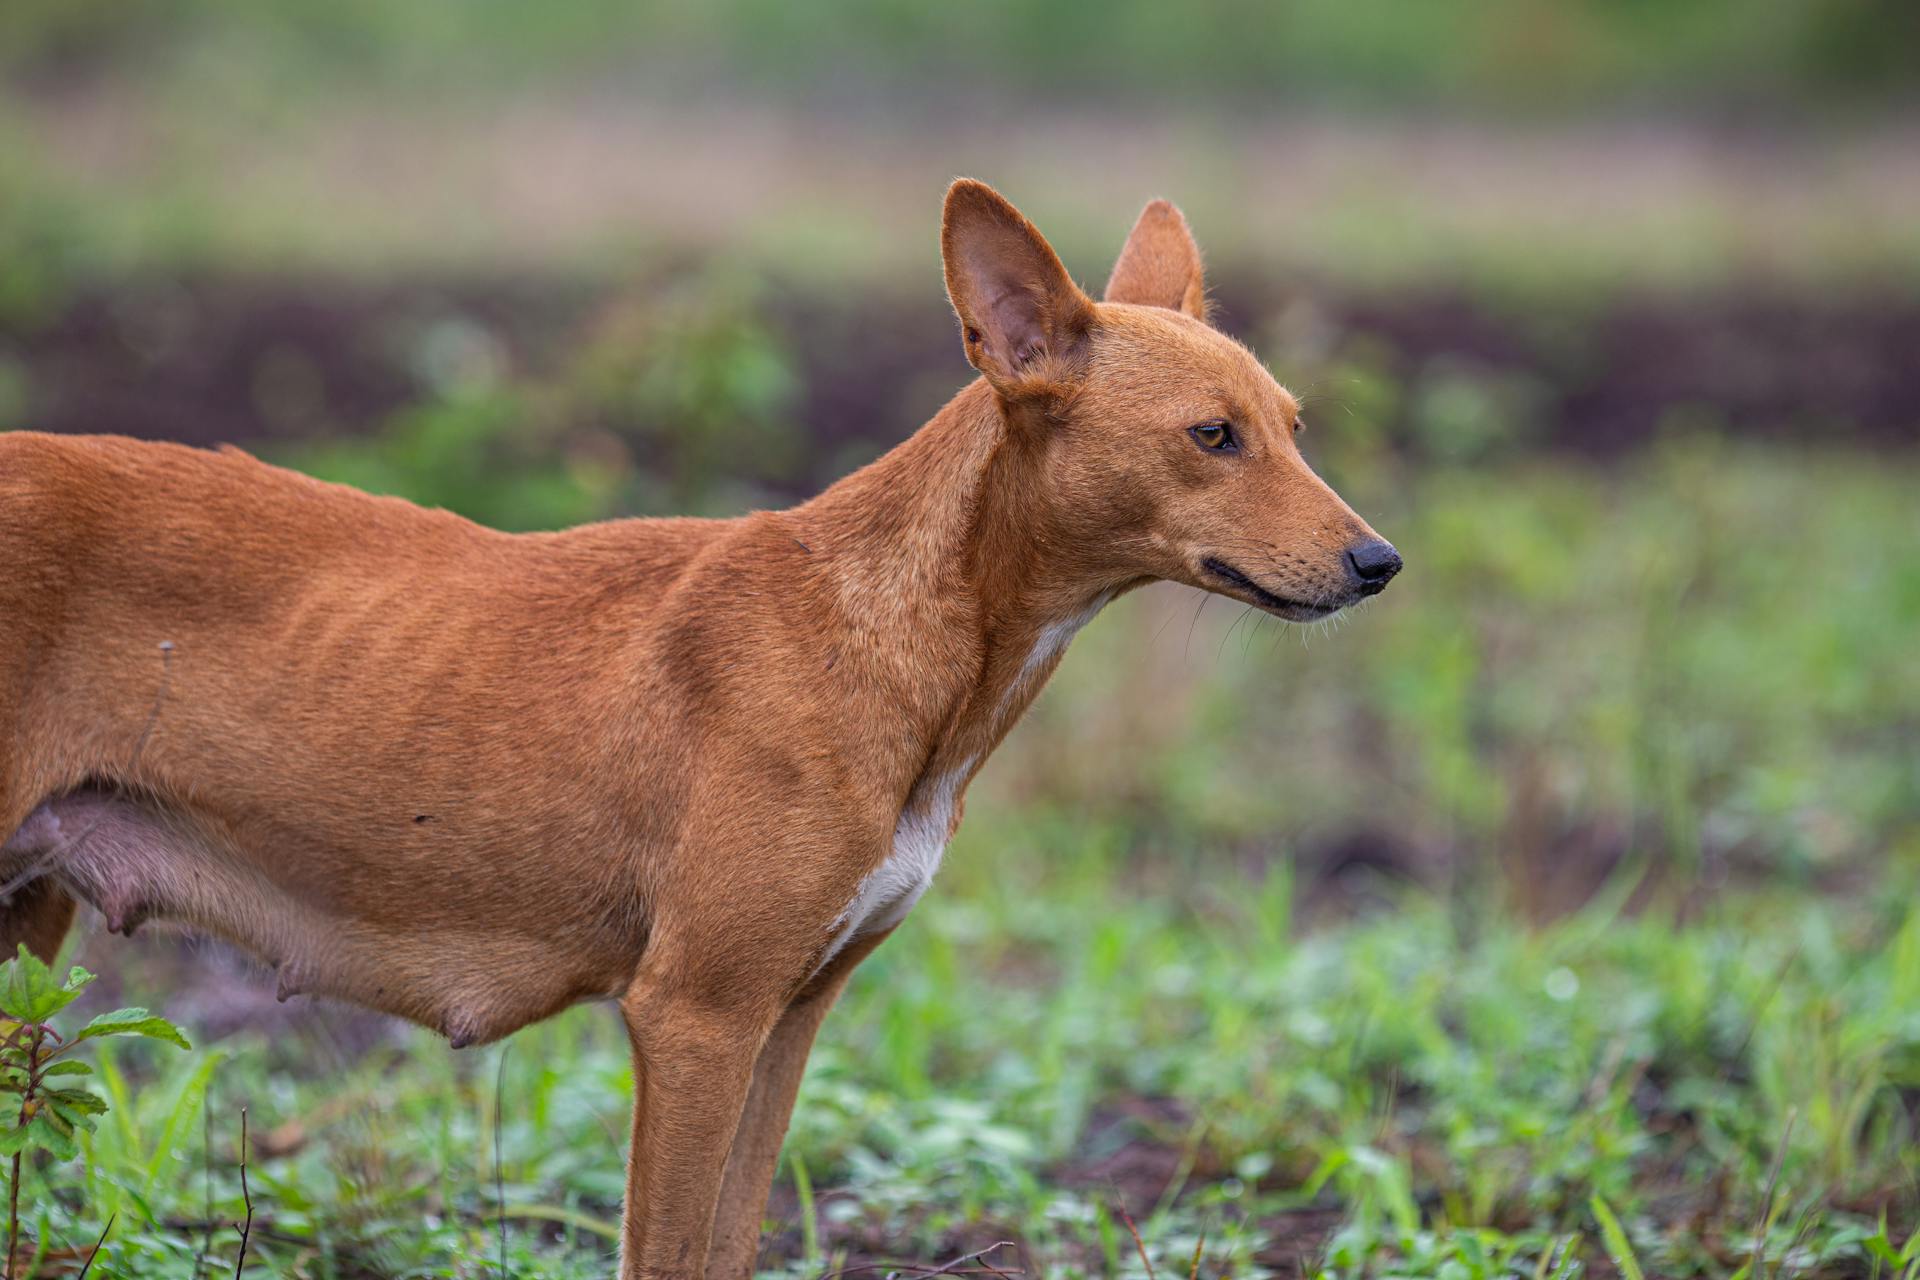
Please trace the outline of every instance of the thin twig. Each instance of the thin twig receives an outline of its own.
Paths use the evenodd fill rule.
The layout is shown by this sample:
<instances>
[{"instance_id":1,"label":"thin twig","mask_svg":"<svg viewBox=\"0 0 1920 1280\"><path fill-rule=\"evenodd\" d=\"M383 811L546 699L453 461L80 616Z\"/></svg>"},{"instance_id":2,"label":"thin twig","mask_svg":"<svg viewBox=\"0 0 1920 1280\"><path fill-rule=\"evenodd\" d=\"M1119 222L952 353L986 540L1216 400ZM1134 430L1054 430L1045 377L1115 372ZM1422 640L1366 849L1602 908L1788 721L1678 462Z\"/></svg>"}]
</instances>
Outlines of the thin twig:
<instances>
[{"instance_id":1,"label":"thin twig","mask_svg":"<svg viewBox=\"0 0 1920 1280\"><path fill-rule=\"evenodd\" d=\"M1757 1031L1759 1023L1781 988L1785 979L1799 959L1805 946L1798 944L1782 963L1767 987L1765 995L1749 1016L1739 1045L1727 1059L1718 1076L1723 1082L1730 1078L1739 1063L1745 1056ZM1703 1026L1709 1015L1703 1013L1698 1020Z\"/></svg>"},{"instance_id":2,"label":"thin twig","mask_svg":"<svg viewBox=\"0 0 1920 1280\"><path fill-rule=\"evenodd\" d=\"M924 1276L936 1276L954 1273L965 1264L984 1260L984 1256L1002 1247L1012 1247L1013 1241L997 1241L992 1244L971 1254L964 1255L934 1269L918 1273Z\"/></svg>"},{"instance_id":3,"label":"thin twig","mask_svg":"<svg viewBox=\"0 0 1920 1280\"><path fill-rule=\"evenodd\" d=\"M1763 1280L1764 1243L1771 1217L1777 1185L1790 1139L1797 1117L1797 1107L1791 1107L1788 1112L1783 1134L1770 1169L1759 1222L1756 1227L1749 1270L1750 1280Z\"/></svg>"},{"instance_id":4,"label":"thin twig","mask_svg":"<svg viewBox=\"0 0 1920 1280\"><path fill-rule=\"evenodd\" d=\"M1157 1280L1156 1274L1134 1220L1122 1204L1117 1208L1123 1221L1133 1238L1138 1253L1147 1272L1148 1280Z\"/></svg>"},{"instance_id":5,"label":"thin twig","mask_svg":"<svg viewBox=\"0 0 1920 1280\"><path fill-rule=\"evenodd\" d=\"M998 1277L1002 1280L1010 1280L1011 1275L1024 1274L1024 1272L1018 1271L1010 1273L995 1266L983 1257L978 1259L981 1267L994 1276Z\"/></svg>"},{"instance_id":6,"label":"thin twig","mask_svg":"<svg viewBox=\"0 0 1920 1280\"><path fill-rule=\"evenodd\" d=\"M117 1211L110 1216L76 1280L85 1280L117 1218Z\"/></svg>"},{"instance_id":7,"label":"thin twig","mask_svg":"<svg viewBox=\"0 0 1920 1280\"><path fill-rule=\"evenodd\" d=\"M504 1204L504 1184L501 1151L502 1106L505 1067L511 1043L502 1047L497 1070L493 1133L496 1204L500 1250L499 1273L501 1280L507 1280L507 1222Z\"/></svg>"},{"instance_id":8,"label":"thin twig","mask_svg":"<svg viewBox=\"0 0 1920 1280\"><path fill-rule=\"evenodd\" d=\"M1022 1271L1004 1271L985 1262L984 1256L1004 1247L1013 1247L1014 1242L1001 1240L972 1253L963 1255L937 1267L881 1262L859 1264L823 1274L818 1280L838 1280L842 1277L890 1268L889 1275L909 1274L924 1279L936 1276L980 1274L984 1272L999 1276L1024 1275ZM980 1262L983 1266L978 1269L965 1267L970 1262Z\"/></svg>"},{"instance_id":9,"label":"thin twig","mask_svg":"<svg viewBox=\"0 0 1920 1280\"><path fill-rule=\"evenodd\" d=\"M303 1234L297 1231L276 1226L274 1218L256 1216L254 1223L254 1234L264 1241L272 1240L305 1248L313 1245L314 1239L311 1233ZM238 1227L231 1219L217 1219L210 1222L201 1219L170 1216L159 1220L159 1225L169 1230L188 1235L206 1229L210 1224L214 1229Z\"/></svg>"},{"instance_id":10,"label":"thin twig","mask_svg":"<svg viewBox=\"0 0 1920 1280\"><path fill-rule=\"evenodd\" d=\"M203 1186L207 1224L204 1229L201 1242L193 1257L193 1280L199 1280L211 1248L214 1229L211 1148L212 1135L211 1126L211 1098L203 1094Z\"/></svg>"},{"instance_id":11,"label":"thin twig","mask_svg":"<svg viewBox=\"0 0 1920 1280\"><path fill-rule=\"evenodd\" d=\"M1207 1238L1202 1234L1196 1244L1190 1269L1189 1280L1198 1280L1202 1255Z\"/></svg>"},{"instance_id":12,"label":"thin twig","mask_svg":"<svg viewBox=\"0 0 1920 1280\"><path fill-rule=\"evenodd\" d=\"M249 1137L248 1132L248 1109L243 1106L241 1110L242 1136L240 1155L240 1175L245 1206L245 1216L234 1274L235 1280L239 1280L245 1261L253 1222L254 1210L251 1203L248 1176Z\"/></svg>"}]
</instances>

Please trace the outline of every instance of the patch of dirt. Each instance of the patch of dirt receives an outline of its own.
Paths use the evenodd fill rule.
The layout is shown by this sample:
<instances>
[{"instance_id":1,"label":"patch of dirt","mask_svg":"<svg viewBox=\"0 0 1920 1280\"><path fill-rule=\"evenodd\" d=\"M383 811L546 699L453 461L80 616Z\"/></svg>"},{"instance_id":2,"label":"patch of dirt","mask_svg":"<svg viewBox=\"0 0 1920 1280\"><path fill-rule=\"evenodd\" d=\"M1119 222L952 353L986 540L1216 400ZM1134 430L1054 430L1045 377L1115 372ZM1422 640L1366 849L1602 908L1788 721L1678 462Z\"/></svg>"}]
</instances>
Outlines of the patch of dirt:
<instances>
[{"instance_id":1,"label":"patch of dirt","mask_svg":"<svg viewBox=\"0 0 1920 1280\"><path fill-rule=\"evenodd\" d=\"M1052 1180L1063 1186L1103 1194L1114 1205L1140 1218L1151 1212L1171 1190L1180 1195L1188 1189L1226 1176L1227 1168L1203 1140L1193 1146L1194 1119L1190 1110L1177 1099L1161 1097L1119 1098L1099 1108L1089 1118L1076 1153L1052 1172Z\"/></svg>"},{"instance_id":2,"label":"patch of dirt","mask_svg":"<svg viewBox=\"0 0 1920 1280\"><path fill-rule=\"evenodd\" d=\"M1254 1256L1257 1263L1270 1269L1277 1280L1295 1280L1316 1273L1329 1242L1347 1216L1339 1209L1308 1208L1287 1212L1263 1220L1260 1227L1267 1238L1267 1244Z\"/></svg>"},{"instance_id":3,"label":"patch of dirt","mask_svg":"<svg viewBox=\"0 0 1920 1280\"><path fill-rule=\"evenodd\" d=\"M830 1189L818 1189L815 1202L819 1246L825 1257L838 1259L837 1274L881 1276L894 1269L933 1269L982 1251L985 1260L1008 1274L1040 1275L1023 1245L1012 1232L996 1230L993 1223L975 1223L946 1234L936 1250L926 1250L894 1237L867 1220L835 1221L825 1209L845 1195ZM757 1263L763 1269L806 1256L799 1201L790 1182L783 1177L775 1183L765 1219L770 1224L763 1232ZM960 1274L981 1274L975 1262Z\"/></svg>"}]
</instances>

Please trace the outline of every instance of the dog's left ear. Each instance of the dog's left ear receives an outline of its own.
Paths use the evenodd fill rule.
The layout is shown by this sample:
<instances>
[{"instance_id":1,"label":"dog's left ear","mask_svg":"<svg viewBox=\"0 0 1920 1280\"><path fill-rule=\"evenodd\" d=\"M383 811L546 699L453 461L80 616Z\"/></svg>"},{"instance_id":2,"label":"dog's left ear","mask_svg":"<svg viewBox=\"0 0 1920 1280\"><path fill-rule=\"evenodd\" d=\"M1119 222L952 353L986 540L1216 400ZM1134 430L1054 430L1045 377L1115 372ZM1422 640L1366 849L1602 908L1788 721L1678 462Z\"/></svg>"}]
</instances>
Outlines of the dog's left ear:
<instances>
[{"instance_id":1,"label":"dog's left ear","mask_svg":"<svg viewBox=\"0 0 1920 1280\"><path fill-rule=\"evenodd\" d=\"M1205 285L1200 251L1181 212L1167 200L1154 200L1143 210L1121 252L1105 290L1104 301L1156 306L1182 312L1196 319L1205 320Z\"/></svg>"},{"instance_id":2,"label":"dog's left ear","mask_svg":"<svg viewBox=\"0 0 1920 1280\"><path fill-rule=\"evenodd\" d=\"M967 358L1002 395L1013 398L1065 381L1092 320L1092 302L1074 283L1044 237L1020 212L988 185L963 178L949 187L943 212L942 246L948 295L961 323Z\"/></svg>"}]
</instances>

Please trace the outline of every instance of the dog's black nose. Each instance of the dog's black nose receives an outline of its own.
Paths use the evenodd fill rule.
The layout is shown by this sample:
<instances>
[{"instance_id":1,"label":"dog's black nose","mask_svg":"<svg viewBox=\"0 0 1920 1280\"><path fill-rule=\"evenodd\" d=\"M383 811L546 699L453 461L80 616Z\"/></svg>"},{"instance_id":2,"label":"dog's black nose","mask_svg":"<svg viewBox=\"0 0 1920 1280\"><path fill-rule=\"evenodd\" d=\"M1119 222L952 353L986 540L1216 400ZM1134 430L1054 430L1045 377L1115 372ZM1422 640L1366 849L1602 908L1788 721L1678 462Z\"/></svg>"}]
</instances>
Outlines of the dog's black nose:
<instances>
[{"instance_id":1,"label":"dog's black nose","mask_svg":"<svg viewBox=\"0 0 1920 1280\"><path fill-rule=\"evenodd\" d=\"M1401 570L1403 562L1395 548L1385 540L1374 538L1354 545L1348 549L1347 558L1355 574L1372 591L1383 589L1389 580Z\"/></svg>"}]
</instances>

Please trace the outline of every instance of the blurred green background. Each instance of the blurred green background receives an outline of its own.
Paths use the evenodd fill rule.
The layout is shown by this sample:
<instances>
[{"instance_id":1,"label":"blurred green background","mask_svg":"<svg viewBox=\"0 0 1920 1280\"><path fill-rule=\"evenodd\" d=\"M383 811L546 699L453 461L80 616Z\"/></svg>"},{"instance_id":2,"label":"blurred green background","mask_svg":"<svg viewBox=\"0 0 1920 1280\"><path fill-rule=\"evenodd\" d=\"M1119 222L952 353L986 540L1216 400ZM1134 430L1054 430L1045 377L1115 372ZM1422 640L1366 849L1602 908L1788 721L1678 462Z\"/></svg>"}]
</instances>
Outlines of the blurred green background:
<instances>
[{"instance_id":1,"label":"blurred green background","mask_svg":"<svg viewBox=\"0 0 1920 1280\"><path fill-rule=\"evenodd\" d=\"M1108 609L980 780L936 892L860 976L822 1038L769 1220L768 1272L801 1276L884 1258L936 1263L1004 1237L1003 1264L1047 1275L1144 1275L1123 1210L1162 1274L1246 1275L1915 1275L1920 1063L1920 6L1883 0L1214 4L590 4L15 0L0 9L0 425L242 444L274 460L518 529L681 510L724 514L797 500L907 436L968 377L939 283L938 200L958 173L999 185L1095 287L1147 198L1180 202L1204 246L1222 321L1308 403L1307 456L1408 558L1395 589L1335 627L1301 631L1165 586ZM236 1242L194 1226L235 1215L232 1114L247 1103L257 1129L255 1266L296 1275L486 1275L503 1202L515 1275L600 1274L618 1197L626 1067L617 1029L587 1009L478 1058L347 1010L274 1008L269 984L223 950L87 937L82 958L199 1030L192 1059L115 1061L123 1092L88 1170L32 1171L45 1238L85 1242L116 1211L114 1274L193 1274Z\"/></svg>"}]
</instances>

